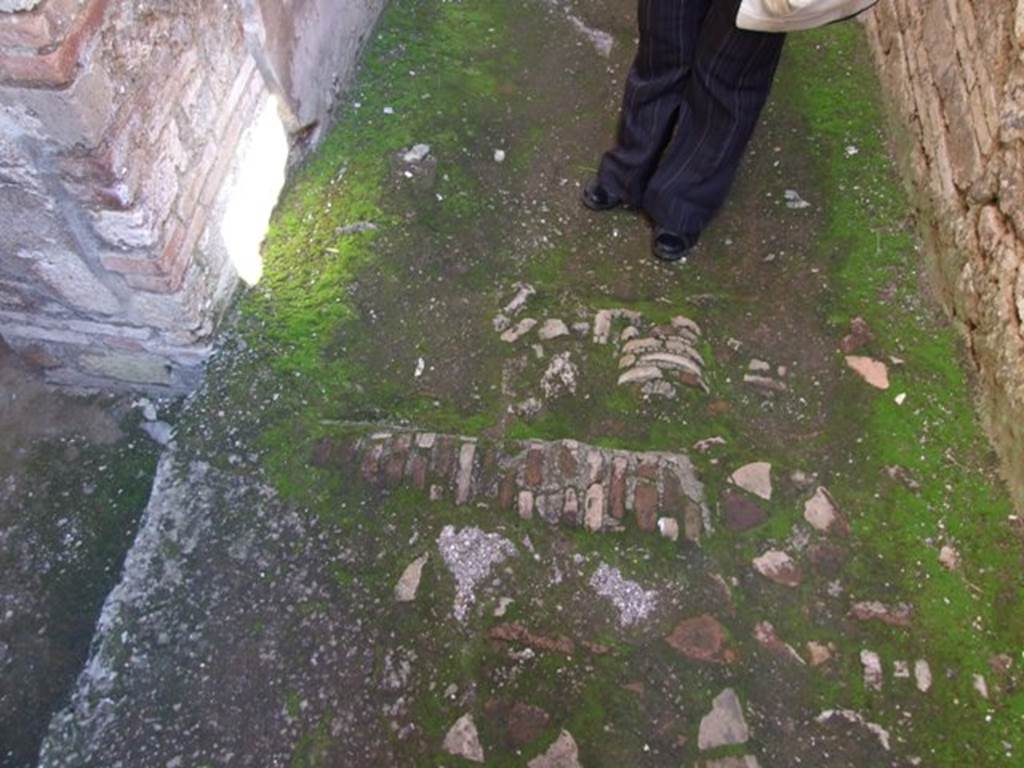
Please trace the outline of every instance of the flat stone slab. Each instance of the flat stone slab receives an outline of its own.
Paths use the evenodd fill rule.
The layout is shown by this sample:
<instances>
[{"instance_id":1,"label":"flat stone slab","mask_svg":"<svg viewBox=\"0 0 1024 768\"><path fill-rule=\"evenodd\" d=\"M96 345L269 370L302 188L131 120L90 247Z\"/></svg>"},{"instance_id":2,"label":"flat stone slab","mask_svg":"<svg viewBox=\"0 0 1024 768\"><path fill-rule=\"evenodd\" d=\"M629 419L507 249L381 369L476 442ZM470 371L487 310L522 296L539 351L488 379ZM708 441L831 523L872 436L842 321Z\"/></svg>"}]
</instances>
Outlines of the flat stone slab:
<instances>
[{"instance_id":1,"label":"flat stone slab","mask_svg":"<svg viewBox=\"0 0 1024 768\"><path fill-rule=\"evenodd\" d=\"M732 474L731 479L735 485L767 501L771 501L773 490L771 476L772 465L766 462L755 462L739 468Z\"/></svg>"},{"instance_id":2,"label":"flat stone slab","mask_svg":"<svg viewBox=\"0 0 1024 768\"><path fill-rule=\"evenodd\" d=\"M701 616L681 621L666 638L666 642L676 651L689 659L709 663L730 664L737 660L737 654L729 647L728 634L724 626L712 616L706 614Z\"/></svg>"},{"instance_id":3,"label":"flat stone slab","mask_svg":"<svg viewBox=\"0 0 1024 768\"><path fill-rule=\"evenodd\" d=\"M415 600L418 590L422 575L423 569L427 562L429 557L429 553L423 555L415 560L406 568L395 587L395 596L397 601L402 602L410 602Z\"/></svg>"},{"instance_id":4,"label":"flat stone slab","mask_svg":"<svg viewBox=\"0 0 1024 768\"><path fill-rule=\"evenodd\" d=\"M485 762L485 754L480 742L476 726L470 714L464 714L449 730L444 741L444 750L452 755L463 758L472 762L481 763Z\"/></svg>"},{"instance_id":5,"label":"flat stone slab","mask_svg":"<svg viewBox=\"0 0 1024 768\"><path fill-rule=\"evenodd\" d=\"M732 689L726 689L714 699L712 711L702 719L698 736L698 748L703 751L723 747L744 744L749 740L750 734L738 696Z\"/></svg>"}]
</instances>

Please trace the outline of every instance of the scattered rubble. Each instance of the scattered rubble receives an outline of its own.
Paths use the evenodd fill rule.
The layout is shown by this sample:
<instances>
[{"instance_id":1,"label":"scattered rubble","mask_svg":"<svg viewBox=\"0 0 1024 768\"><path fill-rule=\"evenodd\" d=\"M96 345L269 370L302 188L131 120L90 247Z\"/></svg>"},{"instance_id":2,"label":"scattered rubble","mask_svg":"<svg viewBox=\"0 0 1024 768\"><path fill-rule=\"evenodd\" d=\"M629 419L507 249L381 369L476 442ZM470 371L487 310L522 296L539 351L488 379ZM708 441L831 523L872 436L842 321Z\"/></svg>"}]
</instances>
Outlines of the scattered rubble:
<instances>
[{"instance_id":1,"label":"scattered rubble","mask_svg":"<svg viewBox=\"0 0 1024 768\"><path fill-rule=\"evenodd\" d=\"M713 447L725 445L727 444L726 439L720 436L714 436L703 439L694 444L694 449L700 453L704 454L709 452Z\"/></svg>"},{"instance_id":2,"label":"scattered rubble","mask_svg":"<svg viewBox=\"0 0 1024 768\"><path fill-rule=\"evenodd\" d=\"M786 369L780 365L777 371L779 378L775 378L771 364L765 361L757 359L751 359L743 379L745 383L770 393L779 393L788 391L788 386L784 380Z\"/></svg>"},{"instance_id":3,"label":"scattered rubble","mask_svg":"<svg viewBox=\"0 0 1024 768\"><path fill-rule=\"evenodd\" d=\"M563 352L554 356L544 374L541 383L541 388L545 399L550 400L560 396L575 394L579 375L579 370L571 360L571 352Z\"/></svg>"},{"instance_id":4,"label":"scattered rubble","mask_svg":"<svg viewBox=\"0 0 1024 768\"><path fill-rule=\"evenodd\" d=\"M916 493L921 489L920 483L915 480L907 469L900 466L895 465L887 466L884 470L885 474L891 479L901 483L909 490Z\"/></svg>"},{"instance_id":5,"label":"scattered rubble","mask_svg":"<svg viewBox=\"0 0 1024 768\"><path fill-rule=\"evenodd\" d=\"M885 604L878 601L863 601L854 604L850 611L850 617L860 621L877 621L890 626L906 628L911 626L913 617L913 607L908 604L902 603L894 605Z\"/></svg>"},{"instance_id":6,"label":"scattered rubble","mask_svg":"<svg viewBox=\"0 0 1024 768\"><path fill-rule=\"evenodd\" d=\"M784 200L785 198L787 208L794 210L799 210L811 207L810 203L803 199L797 191L792 189L787 189L784 193Z\"/></svg>"},{"instance_id":7,"label":"scattered rubble","mask_svg":"<svg viewBox=\"0 0 1024 768\"><path fill-rule=\"evenodd\" d=\"M960 569L961 565L961 558L958 550L951 545L947 544L942 546L938 558L941 565L949 571L956 571Z\"/></svg>"},{"instance_id":8,"label":"scattered rubble","mask_svg":"<svg viewBox=\"0 0 1024 768\"><path fill-rule=\"evenodd\" d=\"M874 336L867 322L862 317L855 317L850 324L850 331L842 340L840 344L841 351L846 355L851 355L863 348L874 340Z\"/></svg>"},{"instance_id":9,"label":"scattered rubble","mask_svg":"<svg viewBox=\"0 0 1024 768\"><path fill-rule=\"evenodd\" d=\"M972 677L972 687L983 699L988 700L989 698L989 691L987 682L984 676L979 674L974 674Z\"/></svg>"},{"instance_id":10,"label":"scattered rubble","mask_svg":"<svg viewBox=\"0 0 1024 768\"><path fill-rule=\"evenodd\" d=\"M519 283L514 286L517 291L513 299L508 302L502 310L503 314L510 316L515 316L518 312L524 308L528 300L536 294L536 290L532 285Z\"/></svg>"},{"instance_id":11,"label":"scattered rubble","mask_svg":"<svg viewBox=\"0 0 1024 768\"><path fill-rule=\"evenodd\" d=\"M503 342L510 343L514 343L534 329L538 322L532 318L524 318L515 325L502 333L500 337Z\"/></svg>"},{"instance_id":12,"label":"scattered rubble","mask_svg":"<svg viewBox=\"0 0 1024 768\"><path fill-rule=\"evenodd\" d=\"M521 644L536 650L559 653L568 656L574 655L576 649L573 640L565 636L551 637L534 633L524 626L516 623L506 623L497 625L489 630L488 635L491 639L505 642Z\"/></svg>"},{"instance_id":13,"label":"scattered rubble","mask_svg":"<svg viewBox=\"0 0 1024 768\"><path fill-rule=\"evenodd\" d=\"M147 421L141 424L141 428L153 441L162 446L168 446L171 442L173 438L173 429L170 424L162 421Z\"/></svg>"},{"instance_id":14,"label":"scattered rubble","mask_svg":"<svg viewBox=\"0 0 1024 768\"><path fill-rule=\"evenodd\" d=\"M863 726L877 737L882 747L888 752L891 747L891 737L889 732L876 723L869 722L860 714L852 710L842 709L838 710L825 710L816 718L816 722L823 724L833 719L840 719L850 723Z\"/></svg>"},{"instance_id":15,"label":"scattered rubble","mask_svg":"<svg viewBox=\"0 0 1024 768\"><path fill-rule=\"evenodd\" d=\"M416 144L402 155L402 159L405 163L412 164L418 163L424 160L430 154L431 148L428 144Z\"/></svg>"},{"instance_id":16,"label":"scattered rubble","mask_svg":"<svg viewBox=\"0 0 1024 768\"><path fill-rule=\"evenodd\" d=\"M864 686L870 690L881 691L883 683L883 669L880 657L876 652L864 649L860 653L860 658L863 669Z\"/></svg>"},{"instance_id":17,"label":"scattered rubble","mask_svg":"<svg viewBox=\"0 0 1024 768\"><path fill-rule=\"evenodd\" d=\"M915 683L918 690L923 693L927 693L932 686L933 679L930 666L926 660L920 659L915 662L914 669L914 673Z\"/></svg>"},{"instance_id":18,"label":"scattered rubble","mask_svg":"<svg viewBox=\"0 0 1024 768\"><path fill-rule=\"evenodd\" d=\"M335 229L336 234L345 236L346 235L361 234L366 232L375 231L380 228L376 223L369 221L359 221L351 224L339 227Z\"/></svg>"},{"instance_id":19,"label":"scattered rubble","mask_svg":"<svg viewBox=\"0 0 1024 768\"><path fill-rule=\"evenodd\" d=\"M767 621L761 621L755 626L753 634L755 640L763 647L778 657L790 661L794 661L799 664L806 665L805 661L793 647L779 638L772 624Z\"/></svg>"},{"instance_id":20,"label":"scattered rubble","mask_svg":"<svg viewBox=\"0 0 1024 768\"><path fill-rule=\"evenodd\" d=\"M808 641L806 645L811 667L819 667L824 665L831 661L835 653L834 647L830 644L826 645L815 641Z\"/></svg>"},{"instance_id":21,"label":"scattered rubble","mask_svg":"<svg viewBox=\"0 0 1024 768\"><path fill-rule=\"evenodd\" d=\"M803 577L801 570L787 553L777 550L770 550L753 560L753 566L757 572L769 580L781 585L792 588L800 585Z\"/></svg>"},{"instance_id":22,"label":"scattered rubble","mask_svg":"<svg viewBox=\"0 0 1024 768\"><path fill-rule=\"evenodd\" d=\"M657 523L658 529L663 537L673 542L678 540L680 533L679 523L675 518L663 517L658 519Z\"/></svg>"},{"instance_id":23,"label":"scattered rubble","mask_svg":"<svg viewBox=\"0 0 1024 768\"><path fill-rule=\"evenodd\" d=\"M845 517L838 508L827 489L823 487L819 487L812 498L805 503L804 512L804 518L816 530L826 533L833 533L844 536L850 533L849 525Z\"/></svg>"}]
</instances>

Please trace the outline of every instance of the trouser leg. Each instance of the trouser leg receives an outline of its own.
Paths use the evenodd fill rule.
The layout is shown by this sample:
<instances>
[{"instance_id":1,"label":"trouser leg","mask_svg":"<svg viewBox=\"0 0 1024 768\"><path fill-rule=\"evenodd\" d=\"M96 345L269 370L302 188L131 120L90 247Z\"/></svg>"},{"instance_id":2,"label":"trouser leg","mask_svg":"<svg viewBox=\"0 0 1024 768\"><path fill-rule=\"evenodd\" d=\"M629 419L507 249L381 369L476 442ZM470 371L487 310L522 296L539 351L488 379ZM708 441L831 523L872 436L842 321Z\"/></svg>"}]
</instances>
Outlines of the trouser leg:
<instances>
[{"instance_id":1,"label":"trouser leg","mask_svg":"<svg viewBox=\"0 0 1024 768\"><path fill-rule=\"evenodd\" d=\"M672 135L698 43L697 34L713 0L640 0L638 6L639 48L626 82L616 146L603 157L598 175L599 180L605 188L634 205L640 206L648 183Z\"/></svg>"},{"instance_id":2,"label":"trouser leg","mask_svg":"<svg viewBox=\"0 0 1024 768\"><path fill-rule=\"evenodd\" d=\"M760 33L737 29L735 19L740 0L715 0L704 18L699 34L691 75L687 80L682 95L675 135L662 155L657 169L646 186L641 206L661 226L678 233L699 234L724 202L770 90L783 45L785 35Z\"/></svg>"}]
</instances>

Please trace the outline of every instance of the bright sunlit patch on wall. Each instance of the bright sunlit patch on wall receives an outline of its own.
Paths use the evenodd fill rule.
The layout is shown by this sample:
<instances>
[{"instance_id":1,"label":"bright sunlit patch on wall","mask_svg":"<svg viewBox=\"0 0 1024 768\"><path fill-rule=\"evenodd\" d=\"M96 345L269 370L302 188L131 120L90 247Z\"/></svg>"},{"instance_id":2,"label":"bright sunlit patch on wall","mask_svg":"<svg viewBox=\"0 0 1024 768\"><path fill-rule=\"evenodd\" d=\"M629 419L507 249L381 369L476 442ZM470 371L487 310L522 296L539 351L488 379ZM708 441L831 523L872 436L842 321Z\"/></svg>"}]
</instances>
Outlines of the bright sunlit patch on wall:
<instances>
[{"instance_id":1,"label":"bright sunlit patch on wall","mask_svg":"<svg viewBox=\"0 0 1024 768\"><path fill-rule=\"evenodd\" d=\"M271 216L284 184L289 149L286 130L279 116L277 98L270 96L259 111L240 149L238 166L228 192L227 202L221 228L223 240L230 259L239 276L249 285L255 285L262 276L261 246L267 232Z\"/></svg>"}]
</instances>

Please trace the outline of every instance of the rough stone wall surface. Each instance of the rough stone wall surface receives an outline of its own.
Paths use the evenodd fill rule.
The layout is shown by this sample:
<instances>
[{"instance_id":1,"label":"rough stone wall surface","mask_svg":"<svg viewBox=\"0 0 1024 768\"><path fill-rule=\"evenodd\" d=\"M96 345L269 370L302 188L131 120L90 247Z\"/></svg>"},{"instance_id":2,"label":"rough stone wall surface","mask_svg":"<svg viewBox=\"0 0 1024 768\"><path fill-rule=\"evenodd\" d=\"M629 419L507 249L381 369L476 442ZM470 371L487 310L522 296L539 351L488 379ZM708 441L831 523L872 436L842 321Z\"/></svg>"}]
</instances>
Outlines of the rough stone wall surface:
<instances>
[{"instance_id":1,"label":"rough stone wall surface","mask_svg":"<svg viewBox=\"0 0 1024 768\"><path fill-rule=\"evenodd\" d=\"M352 71L360 45L376 19L383 0L149 0L43 0L0 7L0 336L56 383L188 391L196 384L217 323L238 282L223 226L239 175L263 149L253 144L266 115L280 116L281 136L327 123L335 96Z\"/></svg>"},{"instance_id":2,"label":"rough stone wall surface","mask_svg":"<svg viewBox=\"0 0 1024 768\"><path fill-rule=\"evenodd\" d=\"M983 415L1002 459L1015 499L1024 506L1024 0L932 0L883 0L866 21L868 35L897 125L898 154L917 197L932 276L943 301L963 330L979 375Z\"/></svg>"}]
</instances>

